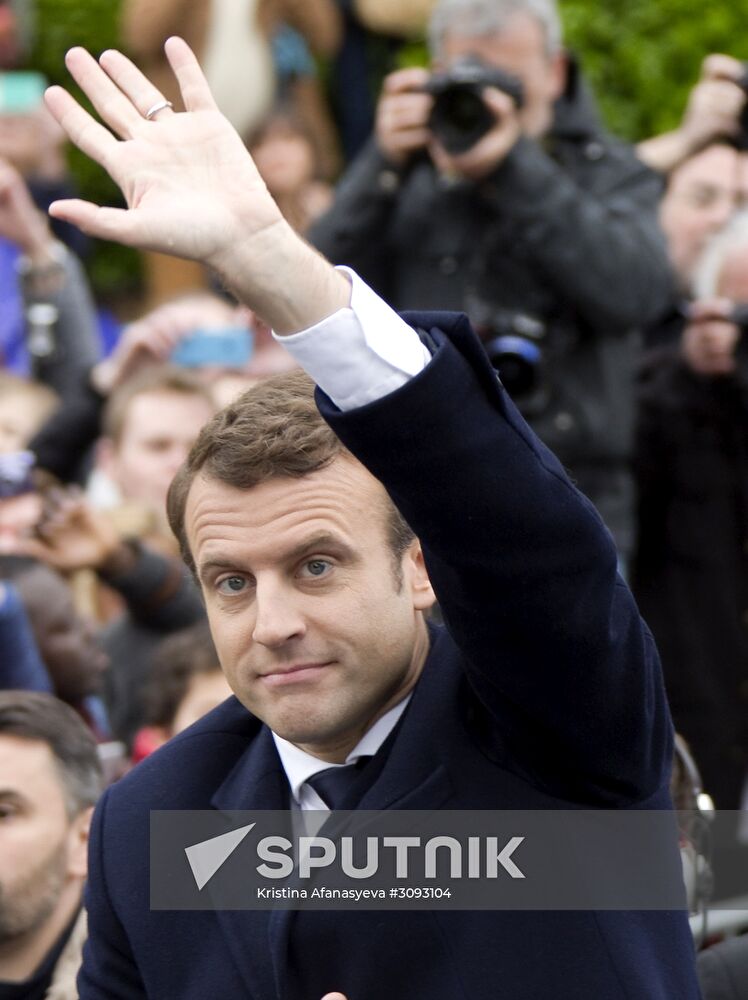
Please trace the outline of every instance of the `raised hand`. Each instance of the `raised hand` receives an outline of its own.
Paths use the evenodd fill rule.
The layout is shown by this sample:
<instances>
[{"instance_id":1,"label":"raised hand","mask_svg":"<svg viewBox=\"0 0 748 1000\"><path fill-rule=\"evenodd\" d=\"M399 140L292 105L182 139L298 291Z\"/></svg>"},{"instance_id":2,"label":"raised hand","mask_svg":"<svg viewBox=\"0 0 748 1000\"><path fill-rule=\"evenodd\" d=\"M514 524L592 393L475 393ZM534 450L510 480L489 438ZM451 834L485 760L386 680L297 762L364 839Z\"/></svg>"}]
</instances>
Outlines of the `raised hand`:
<instances>
[{"instance_id":1,"label":"raised hand","mask_svg":"<svg viewBox=\"0 0 748 1000\"><path fill-rule=\"evenodd\" d=\"M122 544L113 526L104 515L94 510L78 490L53 489L46 496L39 516L36 521L33 532L18 535L13 545L7 544L5 550L31 556L62 572L70 572L82 569L101 569L114 560Z\"/></svg>"},{"instance_id":2,"label":"raised hand","mask_svg":"<svg viewBox=\"0 0 748 1000\"><path fill-rule=\"evenodd\" d=\"M428 120L434 99L422 89L430 77L428 70L413 67L396 71L386 77L377 107L375 129L376 141L381 151L393 165L403 166L415 152L426 147L431 138Z\"/></svg>"},{"instance_id":3,"label":"raised hand","mask_svg":"<svg viewBox=\"0 0 748 1000\"><path fill-rule=\"evenodd\" d=\"M201 261L214 268L242 299L281 333L293 332L317 321L349 302L348 282L294 234L281 215L237 133L218 110L195 57L184 41L172 37L165 45L166 55L177 79L186 111L177 115L167 106L146 117L150 110L164 104L163 96L124 54L111 50L103 53L98 62L82 48L71 49L65 60L69 70L111 132L86 112L62 87L51 87L45 98L52 114L79 148L106 169L122 190L127 209L102 207L79 200L56 201L49 210L56 217L71 222L93 236Z\"/></svg>"}]
</instances>

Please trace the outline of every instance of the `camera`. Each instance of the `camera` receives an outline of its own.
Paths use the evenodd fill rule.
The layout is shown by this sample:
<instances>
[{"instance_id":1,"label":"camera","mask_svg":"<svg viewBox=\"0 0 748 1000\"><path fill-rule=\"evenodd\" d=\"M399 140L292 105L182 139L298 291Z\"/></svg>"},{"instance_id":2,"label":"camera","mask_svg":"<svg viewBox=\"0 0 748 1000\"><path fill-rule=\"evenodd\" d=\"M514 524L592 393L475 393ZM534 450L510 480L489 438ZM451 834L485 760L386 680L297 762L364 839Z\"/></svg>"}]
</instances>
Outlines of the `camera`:
<instances>
[{"instance_id":1,"label":"camera","mask_svg":"<svg viewBox=\"0 0 748 1000\"><path fill-rule=\"evenodd\" d=\"M498 313L492 317L490 324L479 329L484 349L492 365L498 372L505 389L525 413L537 412L545 405L547 394L544 373L545 369L543 343L547 332L545 324L537 318L517 313Z\"/></svg>"},{"instance_id":2,"label":"camera","mask_svg":"<svg viewBox=\"0 0 748 1000\"><path fill-rule=\"evenodd\" d=\"M487 65L476 57L468 57L459 61L449 71L433 74L423 89L435 98L428 126L448 153L457 154L465 152L478 142L495 124L495 117L483 100L482 92L485 87L495 87L512 97L518 109L523 105L523 88L518 78L498 68Z\"/></svg>"}]
</instances>

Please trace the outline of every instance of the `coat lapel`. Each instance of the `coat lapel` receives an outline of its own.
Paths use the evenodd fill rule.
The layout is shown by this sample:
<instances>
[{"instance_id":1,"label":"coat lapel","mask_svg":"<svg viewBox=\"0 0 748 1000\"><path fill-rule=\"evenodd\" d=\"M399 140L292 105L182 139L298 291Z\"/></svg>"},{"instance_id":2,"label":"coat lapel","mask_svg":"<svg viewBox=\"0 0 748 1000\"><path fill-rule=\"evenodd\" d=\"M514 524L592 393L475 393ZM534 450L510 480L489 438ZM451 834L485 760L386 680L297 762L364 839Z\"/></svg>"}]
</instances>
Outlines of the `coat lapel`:
<instances>
[{"instance_id":1,"label":"coat lapel","mask_svg":"<svg viewBox=\"0 0 748 1000\"><path fill-rule=\"evenodd\" d=\"M286 810L289 804L288 786L270 731L264 726L212 797L211 805L218 810ZM259 910L234 911L218 909L217 917L233 957L248 987L252 1000L280 1000L279 971L282 961L271 946L269 931L271 912Z\"/></svg>"}]
</instances>

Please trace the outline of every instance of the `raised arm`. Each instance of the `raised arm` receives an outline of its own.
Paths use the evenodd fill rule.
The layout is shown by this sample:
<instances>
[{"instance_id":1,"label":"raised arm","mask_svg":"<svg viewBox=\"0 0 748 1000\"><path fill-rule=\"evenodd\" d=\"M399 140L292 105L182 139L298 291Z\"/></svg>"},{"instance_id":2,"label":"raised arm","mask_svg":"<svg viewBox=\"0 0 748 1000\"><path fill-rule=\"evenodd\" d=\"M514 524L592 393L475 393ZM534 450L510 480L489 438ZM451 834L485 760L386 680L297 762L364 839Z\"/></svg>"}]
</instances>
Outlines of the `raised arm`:
<instances>
[{"instance_id":1,"label":"raised arm","mask_svg":"<svg viewBox=\"0 0 748 1000\"><path fill-rule=\"evenodd\" d=\"M92 236L201 261L212 267L237 295L281 335L305 328L347 304L350 292L348 281L295 234L277 208L237 133L218 110L195 57L183 40L171 37L164 48L177 80L187 111L178 114L166 107L146 119L148 112L164 98L124 54L111 50L103 53L98 63L86 50L76 48L67 53L67 67L110 130L95 120L61 87L51 87L46 98L49 109L76 145L107 170L122 190L127 209L101 207L79 200L54 202L49 213L74 224Z\"/></svg>"}]
</instances>

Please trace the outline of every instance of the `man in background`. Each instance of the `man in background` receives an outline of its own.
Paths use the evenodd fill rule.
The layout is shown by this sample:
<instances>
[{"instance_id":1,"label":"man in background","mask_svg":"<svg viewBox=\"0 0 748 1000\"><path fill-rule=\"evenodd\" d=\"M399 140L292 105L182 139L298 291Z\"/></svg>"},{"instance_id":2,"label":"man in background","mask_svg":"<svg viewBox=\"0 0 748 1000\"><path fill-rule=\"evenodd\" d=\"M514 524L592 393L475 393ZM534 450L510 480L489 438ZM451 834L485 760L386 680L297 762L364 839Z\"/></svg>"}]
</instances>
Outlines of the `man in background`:
<instances>
[{"instance_id":1,"label":"man in background","mask_svg":"<svg viewBox=\"0 0 748 1000\"><path fill-rule=\"evenodd\" d=\"M101 791L102 777L94 739L74 711L50 695L28 692L0 691L0 946L0 995L25 1000L76 1000L75 978L87 929L80 902L87 871L88 832L93 807Z\"/></svg>"}]
</instances>

